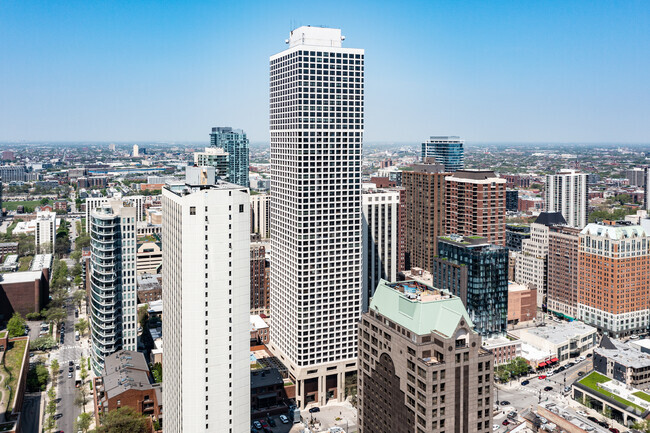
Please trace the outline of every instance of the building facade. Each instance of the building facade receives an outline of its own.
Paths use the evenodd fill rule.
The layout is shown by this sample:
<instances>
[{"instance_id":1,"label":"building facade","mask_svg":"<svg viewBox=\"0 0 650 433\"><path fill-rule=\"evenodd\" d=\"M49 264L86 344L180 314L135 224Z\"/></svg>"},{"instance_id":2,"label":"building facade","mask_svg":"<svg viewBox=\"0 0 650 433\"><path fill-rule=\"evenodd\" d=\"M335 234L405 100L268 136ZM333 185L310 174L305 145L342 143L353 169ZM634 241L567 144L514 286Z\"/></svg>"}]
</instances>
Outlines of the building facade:
<instances>
[{"instance_id":1,"label":"building facade","mask_svg":"<svg viewBox=\"0 0 650 433\"><path fill-rule=\"evenodd\" d=\"M475 331L484 336L490 336L504 334L507 330L508 288L507 272L508 252L505 247L489 244L486 238L472 237L462 237L455 234L439 238L439 256L436 260L437 267L432 274L434 278L433 284L441 289L447 290L462 300L473 323Z\"/></svg>"},{"instance_id":2,"label":"building facade","mask_svg":"<svg viewBox=\"0 0 650 433\"><path fill-rule=\"evenodd\" d=\"M88 197L85 201L86 225L86 231L90 232L90 218L93 211L98 208L109 202L112 199L108 197ZM136 215L137 221L141 221L145 217L144 196L138 195L123 197L123 201L136 209Z\"/></svg>"},{"instance_id":3,"label":"building facade","mask_svg":"<svg viewBox=\"0 0 650 433\"><path fill-rule=\"evenodd\" d=\"M273 331L269 348L287 366L290 377L296 385L296 403L301 408L310 403L322 405L331 399L343 400L345 376L356 372L357 329L361 311L362 264L361 205L361 158L364 123L364 53L362 49L343 48L341 31L337 29L303 26L291 32L288 49L270 57L271 218L271 311Z\"/></svg>"},{"instance_id":4,"label":"building facade","mask_svg":"<svg viewBox=\"0 0 650 433\"><path fill-rule=\"evenodd\" d=\"M517 190L506 190L506 211L510 211L514 212L518 211L519 205L519 191Z\"/></svg>"},{"instance_id":5,"label":"building facade","mask_svg":"<svg viewBox=\"0 0 650 433\"><path fill-rule=\"evenodd\" d=\"M251 195L250 202L251 200L251 233L258 233L262 239L268 239L270 236L270 210L271 196L268 194L258 194L254 195Z\"/></svg>"},{"instance_id":6,"label":"building facade","mask_svg":"<svg viewBox=\"0 0 650 433\"><path fill-rule=\"evenodd\" d=\"M631 225L622 225L608 223L589 224L580 232L578 249L579 263L577 313L579 319L596 327L604 333L616 337L624 336L648 329L650 312L650 292L648 288L650 284L650 237L641 226Z\"/></svg>"},{"instance_id":7,"label":"building facade","mask_svg":"<svg viewBox=\"0 0 650 433\"><path fill-rule=\"evenodd\" d=\"M210 136L210 141L211 147L222 148L228 155L228 163L229 181L241 186L249 187L249 142L244 131L240 129L234 129L230 127L213 127Z\"/></svg>"},{"instance_id":8,"label":"building facade","mask_svg":"<svg viewBox=\"0 0 650 433\"><path fill-rule=\"evenodd\" d=\"M449 174L444 171L444 166L438 164L426 163L413 166L413 171L403 171L402 182L406 196L406 251L408 256L406 268L418 267L431 272L433 259L437 254L437 238L444 234L445 227L444 223L445 217L445 177Z\"/></svg>"},{"instance_id":9,"label":"building facade","mask_svg":"<svg viewBox=\"0 0 650 433\"><path fill-rule=\"evenodd\" d=\"M397 281L399 244L399 220L400 192L383 189L377 189L371 184L365 184L362 196L362 211L363 221L362 225L363 245L363 300L362 305L363 311L367 311L369 302L380 279Z\"/></svg>"},{"instance_id":10,"label":"building facade","mask_svg":"<svg viewBox=\"0 0 650 433\"><path fill-rule=\"evenodd\" d=\"M511 251L521 252L522 246L522 242L525 240L530 238L530 225L518 224L506 224L506 247Z\"/></svg>"},{"instance_id":11,"label":"building facade","mask_svg":"<svg viewBox=\"0 0 650 433\"><path fill-rule=\"evenodd\" d=\"M505 246L506 240L505 230L506 202L506 180L496 176L493 171L483 170L460 170L446 177L445 207L446 211L445 220L445 226L446 234L457 234L463 236L477 236L484 237L492 244Z\"/></svg>"},{"instance_id":12,"label":"building facade","mask_svg":"<svg viewBox=\"0 0 650 433\"><path fill-rule=\"evenodd\" d=\"M636 167L632 169L625 170L625 177L630 181L630 185L634 186L645 187L646 182L645 169Z\"/></svg>"},{"instance_id":13,"label":"building facade","mask_svg":"<svg viewBox=\"0 0 650 433\"><path fill-rule=\"evenodd\" d=\"M427 158L434 158L437 163L443 165L446 172L453 172L464 169L464 141L457 136L432 136L422 144L421 156L423 161Z\"/></svg>"},{"instance_id":14,"label":"building facade","mask_svg":"<svg viewBox=\"0 0 650 433\"><path fill-rule=\"evenodd\" d=\"M249 311L250 271L249 194L247 188L219 181L214 184L197 185L169 184L163 189L162 207L163 213L163 287L162 294L165 307L163 324L164 348L163 377L164 429L175 432L242 433L250 431L250 391L249 356L250 318Z\"/></svg>"},{"instance_id":15,"label":"building facade","mask_svg":"<svg viewBox=\"0 0 650 433\"><path fill-rule=\"evenodd\" d=\"M588 175L574 170L564 169L553 175L546 175L545 198L545 208L547 212L560 212L566 221L567 225L578 228L582 228L586 226L588 221Z\"/></svg>"},{"instance_id":16,"label":"building facade","mask_svg":"<svg viewBox=\"0 0 650 433\"><path fill-rule=\"evenodd\" d=\"M580 230L572 227L564 226L553 226L549 228L548 238L549 242L547 262L547 301L548 311L559 316L571 319L577 317L578 277L580 272L578 251L579 241L578 237Z\"/></svg>"},{"instance_id":17,"label":"building facade","mask_svg":"<svg viewBox=\"0 0 650 433\"><path fill-rule=\"evenodd\" d=\"M136 208L120 200L111 200L94 210L90 215L91 254L90 259L90 309L91 365L96 375L101 374L106 357L121 349L137 351L137 302L136 275Z\"/></svg>"},{"instance_id":18,"label":"building facade","mask_svg":"<svg viewBox=\"0 0 650 433\"><path fill-rule=\"evenodd\" d=\"M47 211L42 212L38 212L35 221L35 240L36 252L42 254L52 254L55 252L56 230L56 213Z\"/></svg>"},{"instance_id":19,"label":"building facade","mask_svg":"<svg viewBox=\"0 0 650 433\"><path fill-rule=\"evenodd\" d=\"M250 314L270 314L270 264L266 252L268 244L256 242L250 243Z\"/></svg>"},{"instance_id":20,"label":"building facade","mask_svg":"<svg viewBox=\"0 0 650 433\"><path fill-rule=\"evenodd\" d=\"M215 175L221 179L227 181L230 179L230 155L222 148L214 147L205 148L204 152L194 152L194 164L197 166L209 166L215 168Z\"/></svg>"},{"instance_id":21,"label":"building facade","mask_svg":"<svg viewBox=\"0 0 650 433\"><path fill-rule=\"evenodd\" d=\"M460 299L446 292L412 281L393 283L380 281L367 313L363 314L359 331L358 410L358 428L360 433L388 432L395 433L465 432L489 432L492 428L493 355L481 347L481 337L472 328L472 323Z\"/></svg>"}]
</instances>

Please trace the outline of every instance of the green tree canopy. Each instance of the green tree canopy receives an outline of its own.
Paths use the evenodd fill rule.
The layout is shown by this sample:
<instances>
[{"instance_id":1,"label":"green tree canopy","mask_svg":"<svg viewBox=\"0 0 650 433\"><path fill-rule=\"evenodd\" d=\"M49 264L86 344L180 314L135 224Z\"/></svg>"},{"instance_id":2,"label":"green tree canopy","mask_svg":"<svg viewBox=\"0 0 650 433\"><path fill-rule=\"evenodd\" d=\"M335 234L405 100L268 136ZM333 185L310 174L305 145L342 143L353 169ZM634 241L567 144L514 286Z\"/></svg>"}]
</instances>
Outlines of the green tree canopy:
<instances>
[{"instance_id":1,"label":"green tree canopy","mask_svg":"<svg viewBox=\"0 0 650 433\"><path fill-rule=\"evenodd\" d=\"M102 417L101 421L102 425L97 428L97 433L147 433L147 421L146 417L138 413L129 407L123 407L116 410L110 411Z\"/></svg>"},{"instance_id":2,"label":"green tree canopy","mask_svg":"<svg viewBox=\"0 0 650 433\"><path fill-rule=\"evenodd\" d=\"M15 312L9 321L8 320L7 329L9 334L9 338L17 337L25 335L25 321L19 313Z\"/></svg>"}]
</instances>

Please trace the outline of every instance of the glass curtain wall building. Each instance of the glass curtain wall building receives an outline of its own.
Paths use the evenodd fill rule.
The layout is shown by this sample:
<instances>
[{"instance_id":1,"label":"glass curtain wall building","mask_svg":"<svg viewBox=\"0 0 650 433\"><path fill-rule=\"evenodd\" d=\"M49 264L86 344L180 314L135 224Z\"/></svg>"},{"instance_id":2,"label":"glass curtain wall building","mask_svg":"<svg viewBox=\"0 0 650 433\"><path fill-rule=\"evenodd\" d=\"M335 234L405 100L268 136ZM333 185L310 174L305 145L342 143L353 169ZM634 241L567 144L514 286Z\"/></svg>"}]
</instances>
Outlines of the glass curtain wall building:
<instances>
[{"instance_id":1,"label":"glass curtain wall building","mask_svg":"<svg viewBox=\"0 0 650 433\"><path fill-rule=\"evenodd\" d=\"M229 168L228 173L228 181L244 187L249 187L249 142L244 131L240 129L234 129L230 127L213 127L210 136L211 147L215 147L223 149L228 155L228 164Z\"/></svg>"},{"instance_id":2,"label":"glass curtain wall building","mask_svg":"<svg viewBox=\"0 0 650 433\"><path fill-rule=\"evenodd\" d=\"M505 247L489 244L485 238L472 236L466 237L451 235L439 238L438 244L439 262L466 269L466 277L460 278L442 285L463 300L477 332L484 336L504 334L507 330L508 285L507 277L508 251Z\"/></svg>"},{"instance_id":3,"label":"glass curtain wall building","mask_svg":"<svg viewBox=\"0 0 650 433\"><path fill-rule=\"evenodd\" d=\"M422 144L422 150L421 154L423 162L427 158L434 158L437 163L443 164L446 172L453 172L464 168L464 141L457 136L432 136Z\"/></svg>"}]
</instances>

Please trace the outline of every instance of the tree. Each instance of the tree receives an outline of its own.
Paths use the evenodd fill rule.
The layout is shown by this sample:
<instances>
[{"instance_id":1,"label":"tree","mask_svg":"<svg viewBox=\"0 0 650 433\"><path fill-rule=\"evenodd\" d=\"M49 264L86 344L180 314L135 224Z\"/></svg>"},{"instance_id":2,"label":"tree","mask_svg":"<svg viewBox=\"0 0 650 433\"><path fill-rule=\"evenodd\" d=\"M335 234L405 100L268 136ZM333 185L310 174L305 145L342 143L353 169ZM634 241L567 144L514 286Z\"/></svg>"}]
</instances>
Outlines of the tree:
<instances>
[{"instance_id":1,"label":"tree","mask_svg":"<svg viewBox=\"0 0 650 433\"><path fill-rule=\"evenodd\" d=\"M87 433L90 428L90 426L92 422L92 417L89 413L83 412L85 413L80 414L78 418L75 422L75 426L74 430L77 431L82 431L83 433Z\"/></svg>"},{"instance_id":2,"label":"tree","mask_svg":"<svg viewBox=\"0 0 650 433\"><path fill-rule=\"evenodd\" d=\"M47 368L42 364L35 364L29 369L27 377L27 387L30 392L45 391L49 377L49 373Z\"/></svg>"},{"instance_id":3,"label":"tree","mask_svg":"<svg viewBox=\"0 0 650 433\"><path fill-rule=\"evenodd\" d=\"M57 359L55 359L51 362L50 367L50 371L52 379L53 384L55 384L59 374L60 366L60 365Z\"/></svg>"},{"instance_id":4,"label":"tree","mask_svg":"<svg viewBox=\"0 0 650 433\"><path fill-rule=\"evenodd\" d=\"M26 319L32 321L41 320L42 317L41 316L40 312L32 312L26 314Z\"/></svg>"},{"instance_id":5,"label":"tree","mask_svg":"<svg viewBox=\"0 0 650 433\"><path fill-rule=\"evenodd\" d=\"M81 286L82 282L83 281L81 276L79 275L78 275L74 277L74 282L75 286Z\"/></svg>"},{"instance_id":6,"label":"tree","mask_svg":"<svg viewBox=\"0 0 650 433\"><path fill-rule=\"evenodd\" d=\"M79 310L81 310L83 300L85 299L86 293L82 290L78 290L73 293L73 299L74 303L78 305Z\"/></svg>"},{"instance_id":7,"label":"tree","mask_svg":"<svg viewBox=\"0 0 650 433\"><path fill-rule=\"evenodd\" d=\"M148 318L148 304L143 304L138 310L138 321L141 327L144 329L146 322Z\"/></svg>"},{"instance_id":8,"label":"tree","mask_svg":"<svg viewBox=\"0 0 650 433\"><path fill-rule=\"evenodd\" d=\"M89 323L86 319L82 318L75 324L75 330L78 331L81 336L85 335L86 330L89 328Z\"/></svg>"},{"instance_id":9,"label":"tree","mask_svg":"<svg viewBox=\"0 0 650 433\"><path fill-rule=\"evenodd\" d=\"M96 429L97 433L147 433L147 418L143 415L139 414L129 407L122 407L107 413L101 419L102 425Z\"/></svg>"},{"instance_id":10,"label":"tree","mask_svg":"<svg viewBox=\"0 0 650 433\"><path fill-rule=\"evenodd\" d=\"M25 335L25 321L19 313L15 312L9 321L8 320L7 329L9 334L9 338L17 337Z\"/></svg>"},{"instance_id":11,"label":"tree","mask_svg":"<svg viewBox=\"0 0 650 433\"><path fill-rule=\"evenodd\" d=\"M602 414L607 418L611 418L612 416L612 411L611 407L604 405L603 406Z\"/></svg>"},{"instance_id":12,"label":"tree","mask_svg":"<svg viewBox=\"0 0 650 433\"><path fill-rule=\"evenodd\" d=\"M162 382L162 364L160 363L155 363L151 369L154 380L157 384Z\"/></svg>"},{"instance_id":13,"label":"tree","mask_svg":"<svg viewBox=\"0 0 650 433\"><path fill-rule=\"evenodd\" d=\"M65 310L56 306L55 308L51 308L47 310L43 310L46 321L51 324L59 323L63 321L68 316Z\"/></svg>"},{"instance_id":14,"label":"tree","mask_svg":"<svg viewBox=\"0 0 650 433\"><path fill-rule=\"evenodd\" d=\"M55 340L51 336L47 335L45 336L36 338L30 341L30 350L48 350L53 348L56 344Z\"/></svg>"},{"instance_id":15,"label":"tree","mask_svg":"<svg viewBox=\"0 0 650 433\"><path fill-rule=\"evenodd\" d=\"M49 199L47 198L43 198L40 200L40 204L44 206L48 204L49 203Z\"/></svg>"},{"instance_id":16,"label":"tree","mask_svg":"<svg viewBox=\"0 0 650 433\"><path fill-rule=\"evenodd\" d=\"M78 262L81 258L81 252L79 251L75 251L70 254L70 258ZM79 230L78 231L79 233Z\"/></svg>"},{"instance_id":17,"label":"tree","mask_svg":"<svg viewBox=\"0 0 650 433\"><path fill-rule=\"evenodd\" d=\"M82 268L80 263L75 263L71 271L71 274L73 277L80 276L82 272Z\"/></svg>"}]
</instances>

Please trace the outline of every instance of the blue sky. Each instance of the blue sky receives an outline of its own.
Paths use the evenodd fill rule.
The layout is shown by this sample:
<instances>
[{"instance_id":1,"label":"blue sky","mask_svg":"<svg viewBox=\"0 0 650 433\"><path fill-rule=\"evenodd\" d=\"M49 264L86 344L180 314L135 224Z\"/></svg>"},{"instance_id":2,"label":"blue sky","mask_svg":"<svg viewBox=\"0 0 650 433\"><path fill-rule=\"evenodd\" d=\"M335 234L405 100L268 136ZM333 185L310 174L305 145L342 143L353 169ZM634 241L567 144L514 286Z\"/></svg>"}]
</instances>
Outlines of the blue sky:
<instances>
[{"instance_id":1,"label":"blue sky","mask_svg":"<svg viewBox=\"0 0 650 433\"><path fill-rule=\"evenodd\" d=\"M290 28L309 24L342 28L346 46L366 49L366 141L417 142L430 135L459 135L472 142L650 142L650 1L441 1L361 2L332 0L324 2L240 1L132 1L0 0L0 141L154 141L207 141L211 126L228 125L245 129L252 141L268 141L268 56L284 49Z\"/></svg>"}]
</instances>

